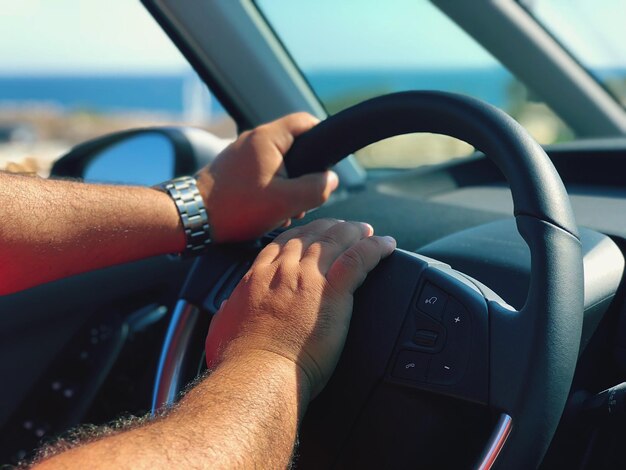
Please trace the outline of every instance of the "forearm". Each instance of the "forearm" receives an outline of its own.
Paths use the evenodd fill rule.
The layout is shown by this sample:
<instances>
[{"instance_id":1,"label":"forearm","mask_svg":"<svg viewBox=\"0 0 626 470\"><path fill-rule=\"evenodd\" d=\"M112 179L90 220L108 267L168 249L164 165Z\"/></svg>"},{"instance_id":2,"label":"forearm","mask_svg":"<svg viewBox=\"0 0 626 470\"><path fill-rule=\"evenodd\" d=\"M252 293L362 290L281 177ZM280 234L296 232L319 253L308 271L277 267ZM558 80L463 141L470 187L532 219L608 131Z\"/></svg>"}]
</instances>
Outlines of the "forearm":
<instances>
[{"instance_id":1,"label":"forearm","mask_svg":"<svg viewBox=\"0 0 626 470\"><path fill-rule=\"evenodd\" d=\"M96 185L67 181L51 180L0 173L0 295L15 292L38 284L87 271L156 255L181 251L184 247L185 239L174 203L168 195L150 188Z\"/></svg>"},{"instance_id":2,"label":"forearm","mask_svg":"<svg viewBox=\"0 0 626 470\"><path fill-rule=\"evenodd\" d=\"M225 360L210 376L190 391L168 415L132 430L114 435L68 451L41 463L39 468L239 468L285 468L289 464L296 436L298 422L309 399L307 383L292 362L271 353L261 351L234 356Z\"/></svg>"}]
</instances>

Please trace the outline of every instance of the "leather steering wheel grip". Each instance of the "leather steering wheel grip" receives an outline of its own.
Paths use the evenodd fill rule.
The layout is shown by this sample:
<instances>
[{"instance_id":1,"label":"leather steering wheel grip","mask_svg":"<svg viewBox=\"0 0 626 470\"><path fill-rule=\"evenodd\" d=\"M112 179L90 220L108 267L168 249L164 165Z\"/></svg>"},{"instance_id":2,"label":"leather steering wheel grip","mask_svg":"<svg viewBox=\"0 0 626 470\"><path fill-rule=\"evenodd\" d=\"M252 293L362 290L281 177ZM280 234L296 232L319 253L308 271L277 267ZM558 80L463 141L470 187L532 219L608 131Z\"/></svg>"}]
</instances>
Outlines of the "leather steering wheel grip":
<instances>
[{"instance_id":1,"label":"leather steering wheel grip","mask_svg":"<svg viewBox=\"0 0 626 470\"><path fill-rule=\"evenodd\" d=\"M363 102L334 115L298 137L284 159L288 175L292 177L327 169L351 153L377 141L397 135L420 132L442 134L454 137L467 142L490 157L504 174L512 190L516 215L526 214L552 223L578 237L577 228L565 189L554 167L541 148L519 123L497 108L479 100L466 96L452 93L429 91L410 91L386 95Z\"/></svg>"},{"instance_id":2,"label":"leather steering wheel grip","mask_svg":"<svg viewBox=\"0 0 626 470\"><path fill-rule=\"evenodd\" d=\"M490 368L489 401L491 407L513 417L513 429L495 464L499 468L529 468L539 465L555 432L566 401L576 365L583 320L583 269L581 248L577 228L567 193L559 176L545 152L516 121L495 107L470 97L450 93L427 91L410 91L378 97L352 107L332 116L298 138L284 159L287 173L292 177L329 168L349 154L365 146L391 136L417 132L444 134L466 141L491 159L503 173L511 188L518 230L531 250L531 282L525 306L520 312L512 312L492 301L489 305Z\"/></svg>"}]
</instances>

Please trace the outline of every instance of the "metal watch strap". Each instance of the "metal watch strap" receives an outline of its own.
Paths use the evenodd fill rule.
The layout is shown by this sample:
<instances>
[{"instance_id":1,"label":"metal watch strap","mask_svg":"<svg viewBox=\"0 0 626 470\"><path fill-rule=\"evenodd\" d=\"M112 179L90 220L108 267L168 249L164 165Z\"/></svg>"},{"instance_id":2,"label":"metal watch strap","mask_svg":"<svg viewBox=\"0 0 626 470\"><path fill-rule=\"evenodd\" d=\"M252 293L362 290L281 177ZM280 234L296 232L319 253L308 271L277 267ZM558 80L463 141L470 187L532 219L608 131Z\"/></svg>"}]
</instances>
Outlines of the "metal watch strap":
<instances>
[{"instance_id":1,"label":"metal watch strap","mask_svg":"<svg viewBox=\"0 0 626 470\"><path fill-rule=\"evenodd\" d=\"M211 241L210 234L210 229L207 212L201 195L197 187L196 179L189 176L184 176L161 183L158 187L164 190L171 196L175 203L186 235L186 250L180 254L184 256L200 254Z\"/></svg>"}]
</instances>

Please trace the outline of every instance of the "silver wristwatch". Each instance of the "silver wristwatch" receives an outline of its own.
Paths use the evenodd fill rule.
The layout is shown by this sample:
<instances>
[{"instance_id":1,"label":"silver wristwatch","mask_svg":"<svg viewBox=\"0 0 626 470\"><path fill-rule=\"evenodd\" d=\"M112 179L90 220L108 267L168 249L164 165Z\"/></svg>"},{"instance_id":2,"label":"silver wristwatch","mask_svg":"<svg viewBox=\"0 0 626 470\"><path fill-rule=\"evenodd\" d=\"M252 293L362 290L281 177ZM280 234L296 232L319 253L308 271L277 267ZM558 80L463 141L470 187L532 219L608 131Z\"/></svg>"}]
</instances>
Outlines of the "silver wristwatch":
<instances>
[{"instance_id":1,"label":"silver wristwatch","mask_svg":"<svg viewBox=\"0 0 626 470\"><path fill-rule=\"evenodd\" d=\"M185 251L180 254L183 256L191 256L199 254L207 247L211 240L208 216L202 197L198 189L196 179L189 176L184 176L167 181L156 186L158 188L165 191L171 196L175 203L186 235L186 246Z\"/></svg>"}]
</instances>

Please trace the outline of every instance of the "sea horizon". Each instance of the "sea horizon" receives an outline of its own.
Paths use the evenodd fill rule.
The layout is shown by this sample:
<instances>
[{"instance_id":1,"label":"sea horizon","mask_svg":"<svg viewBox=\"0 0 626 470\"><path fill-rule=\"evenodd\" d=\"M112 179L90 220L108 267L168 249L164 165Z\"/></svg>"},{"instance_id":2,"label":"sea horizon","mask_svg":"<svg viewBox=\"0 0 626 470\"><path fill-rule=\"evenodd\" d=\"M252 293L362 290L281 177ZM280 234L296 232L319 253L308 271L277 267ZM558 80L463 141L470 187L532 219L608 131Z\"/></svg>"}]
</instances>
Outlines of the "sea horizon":
<instances>
[{"instance_id":1,"label":"sea horizon","mask_svg":"<svg viewBox=\"0 0 626 470\"><path fill-rule=\"evenodd\" d=\"M193 72L151 72L145 73L106 73L80 74L72 73L30 74L0 73L0 107L19 104L53 103L65 110L74 111L86 110L91 112L104 114L141 111L180 114L184 112L189 96L184 96L189 83L204 87ZM333 69L318 69L306 72L305 77L323 102L333 108L346 102L363 99L370 96L410 89L436 89L472 95L506 109L510 104L515 79L508 71L500 67L477 67L473 68L445 68ZM615 75L626 77L626 69L612 69L595 71L599 77ZM212 115L219 116L226 113L218 101L213 96L209 101Z\"/></svg>"}]
</instances>

